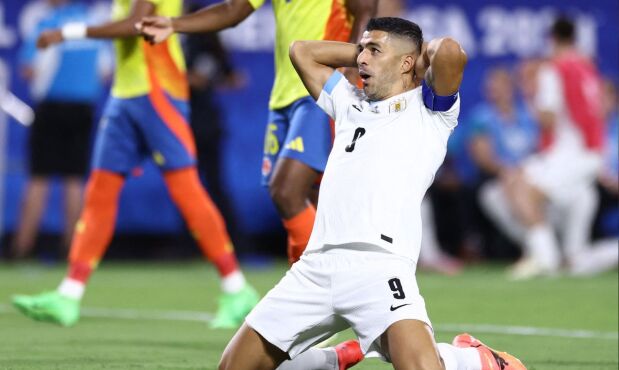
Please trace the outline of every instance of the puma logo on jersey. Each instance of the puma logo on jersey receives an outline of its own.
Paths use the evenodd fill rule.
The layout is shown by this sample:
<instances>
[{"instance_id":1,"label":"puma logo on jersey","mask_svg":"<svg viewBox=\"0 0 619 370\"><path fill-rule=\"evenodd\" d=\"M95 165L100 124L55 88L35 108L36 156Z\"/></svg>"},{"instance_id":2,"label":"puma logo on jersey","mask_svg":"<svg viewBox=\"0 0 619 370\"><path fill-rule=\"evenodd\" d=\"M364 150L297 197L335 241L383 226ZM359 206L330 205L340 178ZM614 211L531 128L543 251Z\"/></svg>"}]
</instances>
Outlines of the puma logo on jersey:
<instances>
[{"instance_id":1,"label":"puma logo on jersey","mask_svg":"<svg viewBox=\"0 0 619 370\"><path fill-rule=\"evenodd\" d=\"M288 143L284 148L288 149L302 153L304 152L304 146L302 137L297 137Z\"/></svg>"},{"instance_id":2,"label":"puma logo on jersey","mask_svg":"<svg viewBox=\"0 0 619 370\"><path fill-rule=\"evenodd\" d=\"M364 111L363 110L363 108L358 106L354 104L352 104L353 108L354 108L360 112Z\"/></svg>"}]
</instances>

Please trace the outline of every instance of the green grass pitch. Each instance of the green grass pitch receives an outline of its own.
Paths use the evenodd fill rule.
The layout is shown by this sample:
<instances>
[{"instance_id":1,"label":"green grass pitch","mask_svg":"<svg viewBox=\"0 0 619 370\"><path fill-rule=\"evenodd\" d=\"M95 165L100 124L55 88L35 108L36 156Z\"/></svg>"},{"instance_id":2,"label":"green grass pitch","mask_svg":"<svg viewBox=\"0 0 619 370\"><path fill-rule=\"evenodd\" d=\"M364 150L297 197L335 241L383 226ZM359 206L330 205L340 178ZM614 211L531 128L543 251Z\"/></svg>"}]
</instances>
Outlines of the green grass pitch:
<instances>
[{"instance_id":1,"label":"green grass pitch","mask_svg":"<svg viewBox=\"0 0 619 370\"><path fill-rule=\"evenodd\" d=\"M33 322L17 313L9 304L11 295L17 293L35 293L56 287L64 273L64 266L44 267L37 265L0 265L0 369L216 369L219 356L234 331L208 330L206 321L215 308L218 283L214 270L205 264L193 262L169 264L142 263L138 264L104 263L93 277L83 303L85 315L76 327L64 328L44 323ZM449 342L456 333L466 330L497 349L505 349L521 358L530 370L618 370L618 276L617 271L593 278L576 279L564 277L523 282L508 282L498 266L477 266L456 277L418 273L419 284L436 331L437 340ZM283 274L286 268L283 263L262 269L246 269L246 275L261 293L265 293ZM367 360L354 368L361 370L392 368L377 360ZM353 336L349 330L340 339Z\"/></svg>"}]
</instances>

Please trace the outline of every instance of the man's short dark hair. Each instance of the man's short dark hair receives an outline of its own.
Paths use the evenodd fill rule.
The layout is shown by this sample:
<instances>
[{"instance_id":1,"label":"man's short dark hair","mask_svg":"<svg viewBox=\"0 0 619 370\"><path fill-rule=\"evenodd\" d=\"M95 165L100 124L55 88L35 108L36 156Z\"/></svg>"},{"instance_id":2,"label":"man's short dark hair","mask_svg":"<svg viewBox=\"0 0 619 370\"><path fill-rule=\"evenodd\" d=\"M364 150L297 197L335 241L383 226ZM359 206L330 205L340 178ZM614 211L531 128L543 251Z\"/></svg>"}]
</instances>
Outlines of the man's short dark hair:
<instances>
[{"instance_id":1,"label":"man's short dark hair","mask_svg":"<svg viewBox=\"0 0 619 370\"><path fill-rule=\"evenodd\" d=\"M417 52L420 53L423 42L423 36L421 28L415 23L401 18L391 17L383 17L370 19L366 28L367 31L374 31L372 30L382 31L399 36L400 37L408 39L415 43L417 48Z\"/></svg>"},{"instance_id":2,"label":"man's short dark hair","mask_svg":"<svg viewBox=\"0 0 619 370\"><path fill-rule=\"evenodd\" d=\"M575 26L573 21L569 18L563 15L561 15L556 19L551 28L551 36L556 40L560 42L567 43L573 43L575 40Z\"/></svg>"}]
</instances>

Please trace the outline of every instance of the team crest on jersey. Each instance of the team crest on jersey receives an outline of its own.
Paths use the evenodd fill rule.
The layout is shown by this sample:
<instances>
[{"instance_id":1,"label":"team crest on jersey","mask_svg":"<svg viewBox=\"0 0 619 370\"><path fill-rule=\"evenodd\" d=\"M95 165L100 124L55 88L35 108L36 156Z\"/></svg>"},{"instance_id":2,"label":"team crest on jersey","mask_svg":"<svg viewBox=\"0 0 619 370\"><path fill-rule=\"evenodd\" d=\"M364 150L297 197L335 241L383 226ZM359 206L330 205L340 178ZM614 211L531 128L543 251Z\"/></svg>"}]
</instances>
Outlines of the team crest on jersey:
<instances>
[{"instance_id":1,"label":"team crest on jersey","mask_svg":"<svg viewBox=\"0 0 619 370\"><path fill-rule=\"evenodd\" d=\"M267 157L264 157L263 160L261 170L263 176L267 176L271 173L272 169L272 164L271 160Z\"/></svg>"},{"instance_id":2,"label":"team crest on jersey","mask_svg":"<svg viewBox=\"0 0 619 370\"><path fill-rule=\"evenodd\" d=\"M395 113L403 111L406 109L406 100L404 99L399 99L390 103L389 110L390 113Z\"/></svg>"}]
</instances>

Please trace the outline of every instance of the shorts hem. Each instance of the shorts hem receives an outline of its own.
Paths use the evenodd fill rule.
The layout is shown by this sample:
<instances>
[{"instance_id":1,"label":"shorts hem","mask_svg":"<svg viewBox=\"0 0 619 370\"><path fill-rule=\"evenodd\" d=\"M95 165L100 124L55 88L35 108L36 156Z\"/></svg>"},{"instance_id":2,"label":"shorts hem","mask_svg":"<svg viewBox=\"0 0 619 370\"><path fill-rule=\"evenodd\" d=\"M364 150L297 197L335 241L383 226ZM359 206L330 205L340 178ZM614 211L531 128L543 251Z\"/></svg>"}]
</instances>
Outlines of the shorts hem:
<instances>
[{"instance_id":1,"label":"shorts hem","mask_svg":"<svg viewBox=\"0 0 619 370\"><path fill-rule=\"evenodd\" d=\"M294 152L282 152L279 156L279 158L287 158L296 160L306 165L316 171L323 174L326 167L326 161L323 163L316 163L319 161L313 161L307 158L303 158L303 156L301 153L297 154Z\"/></svg>"},{"instance_id":2,"label":"shorts hem","mask_svg":"<svg viewBox=\"0 0 619 370\"><path fill-rule=\"evenodd\" d=\"M274 346L281 350L287 354L289 358L293 358L294 357L289 354L289 347L287 350L286 346L281 343L273 338L270 334L265 334L265 330L258 328L256 324L251 322L249 317L246 317L245 322L246 325L256 332L261 336L268 342Z\"/></svg>"}]
</instances>

